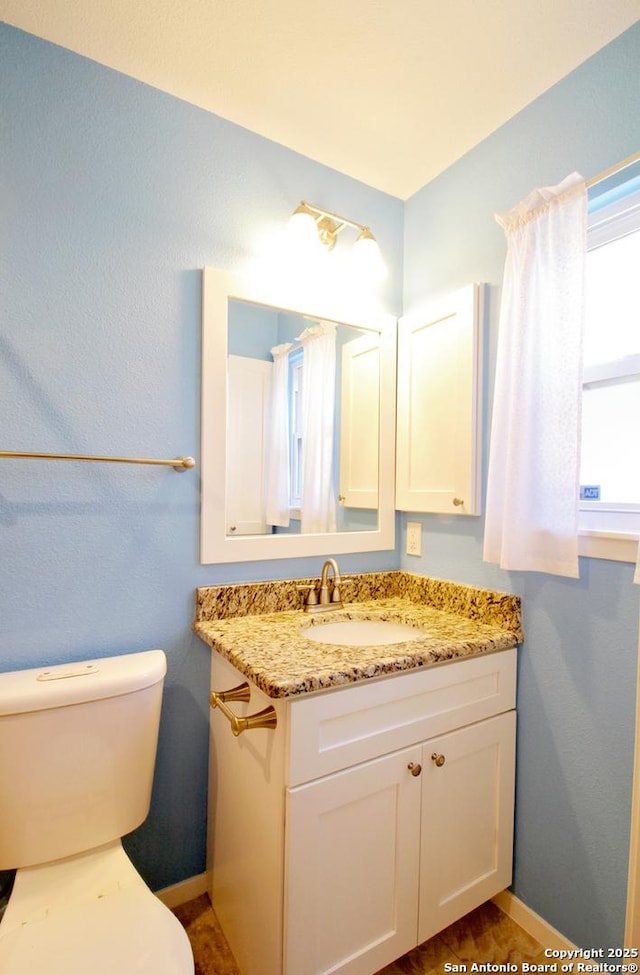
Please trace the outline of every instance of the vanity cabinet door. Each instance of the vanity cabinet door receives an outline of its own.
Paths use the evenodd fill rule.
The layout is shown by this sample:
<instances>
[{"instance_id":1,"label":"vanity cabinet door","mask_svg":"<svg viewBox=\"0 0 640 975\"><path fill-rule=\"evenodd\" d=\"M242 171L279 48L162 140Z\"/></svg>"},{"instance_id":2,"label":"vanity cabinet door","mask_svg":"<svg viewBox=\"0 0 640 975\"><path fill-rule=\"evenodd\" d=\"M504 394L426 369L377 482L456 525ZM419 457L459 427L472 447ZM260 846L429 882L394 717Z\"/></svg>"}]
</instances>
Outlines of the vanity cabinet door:
<instances>
[{"instance_id":1,"label":"vanity cabinet door","mask_svg":"<svg viewBox=\"0 0 640 975\"><path fill-rule=\"evenodd\" d=\"M287 791L287 796L285 923L285 975L319 975L327 972L354 975L370 975L412 948L416 942L419 876L420 776L412 774L421 760L421 749L418 745Z\"/></svg>"},{"instance_id":2,"label":"vanity cabinet door","mask_svg":"<svg viewBox=\"0 0 640 975\"><path fill-rule=\"evenodd\" d=\"M419 944L510 885L512 865L516 711L510 711L431 740L423 746L420 907L418 942Z\"/></svg>"}]
</instances>

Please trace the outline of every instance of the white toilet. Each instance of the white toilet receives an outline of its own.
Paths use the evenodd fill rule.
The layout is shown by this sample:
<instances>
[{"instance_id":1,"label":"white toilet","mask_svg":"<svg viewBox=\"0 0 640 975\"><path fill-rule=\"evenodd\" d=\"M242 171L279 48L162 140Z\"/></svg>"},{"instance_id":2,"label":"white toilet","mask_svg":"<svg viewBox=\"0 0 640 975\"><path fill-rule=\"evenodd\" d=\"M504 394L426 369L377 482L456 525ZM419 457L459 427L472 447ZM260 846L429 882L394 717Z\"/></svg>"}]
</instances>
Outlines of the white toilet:
<instances>
[{"instance_id":1,"label":"white toilet","mask_svg":"<svg viewBox=\"0 0 640 975\"><path fill-rule=\"evenodd\" d=\"M71 664L0 674L0 870L18 868L13 889L0 924L0 972L4 975L168 975L193 975L194 965L189 940L181 924L144 883L124 851L120 838L140 825L149 813L166 659L161 649Z\"/></svg>"}]
</instances>

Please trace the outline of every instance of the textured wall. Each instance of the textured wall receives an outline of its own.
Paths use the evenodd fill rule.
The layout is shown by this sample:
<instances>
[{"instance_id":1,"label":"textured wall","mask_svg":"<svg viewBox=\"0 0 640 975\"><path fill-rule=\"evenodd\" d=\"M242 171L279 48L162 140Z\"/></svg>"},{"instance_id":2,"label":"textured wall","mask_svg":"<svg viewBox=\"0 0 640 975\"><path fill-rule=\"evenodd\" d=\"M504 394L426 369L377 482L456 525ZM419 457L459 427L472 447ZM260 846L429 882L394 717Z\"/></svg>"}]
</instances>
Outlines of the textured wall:
<instances>
[{"instance_id":1,"label":"textured wall","mask_svg":"<svg viewBox=\"0 0 640 975\"><path fill-rule=\"evenodd\" d=\"M518 593L523 597L525 642L519 656L517 804L514 893L577 944L606 946L622 942L625 912L632 769L640 587L633 586L631 565L582 559L579 582L532 573L506 573L482 562L482 519L407 515L403 521L420 519L425 527L422 559L402 555L403 568ZM409 310L428 294L445 293L475 280L490 284L490 310L485 346L485 440L488 444L500 291L505 253L504 236L492 214L514 207L534 186L554 184L575 169L588 178L636 151L640 143L640 24L627 32L531 105L407 202L405 218L405 310Z\"/></svg>"},{"instance_id":2,"label":"textured wall","mask_svg":"<svg viewBox=\"0 0 640 975\"><path fill-rule=\"evenodd\" d=\"M374 226L391 271L384 296L385 311L399 312L401 297L402 203L210 114L78 56L0 24L0 225L2 314L0 320L0 409L3 449L160 457L199 453L200 337L200 268L207 264L233 270L251 256L256 236L282 222L303 197ZM205 840L209 651L191 632L195 586L243 580L310 576L318 571L317 559L202 568L198 563L199 475L166 469L3 460L0 469L0 670L154 647L165 648L169 665L152 815L128 844L141 871L155 889L200 873L205 867ZM397 567L397 552L342 558L344 570Z\"/></svg>"}]
</instances>

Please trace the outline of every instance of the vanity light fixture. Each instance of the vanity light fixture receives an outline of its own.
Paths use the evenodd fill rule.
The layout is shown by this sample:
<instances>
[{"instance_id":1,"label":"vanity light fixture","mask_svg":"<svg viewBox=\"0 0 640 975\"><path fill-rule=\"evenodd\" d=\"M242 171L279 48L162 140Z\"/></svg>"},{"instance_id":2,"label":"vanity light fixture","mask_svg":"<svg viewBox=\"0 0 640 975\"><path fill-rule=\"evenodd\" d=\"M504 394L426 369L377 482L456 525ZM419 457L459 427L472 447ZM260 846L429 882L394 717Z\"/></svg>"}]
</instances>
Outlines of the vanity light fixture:
<instances>
[{"instance_id":1,"label":"vanity light fixture","mask_svg":"<svg viewBox=\"0 0 640 975\"><path fill-rule=\"evenodd\" d=\"M370 228L340 215L302 200L290 218L290 230L300 244L310 249L325 249L330 252L335 246L339 235L346 226L358 231L353 247L353 257L362 271L379 280L385 276L386 271L377 241Z\"/></svg>"}]
</instances>

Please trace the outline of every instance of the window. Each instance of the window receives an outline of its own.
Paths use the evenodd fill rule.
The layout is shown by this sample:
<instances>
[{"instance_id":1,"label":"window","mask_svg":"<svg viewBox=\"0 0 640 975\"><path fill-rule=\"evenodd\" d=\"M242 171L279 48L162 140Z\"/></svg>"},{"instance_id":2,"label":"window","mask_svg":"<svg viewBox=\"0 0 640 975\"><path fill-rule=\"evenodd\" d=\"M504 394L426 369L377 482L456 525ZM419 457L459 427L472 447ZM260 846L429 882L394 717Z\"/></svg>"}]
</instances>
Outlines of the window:
<instances>
[{"instance_id":1,"label":"window","mask_svg":"<svg viewBox=\"0 0 640 975\"><path fill-rule=\"evenodd\" d=\"M640 450L638 434L640 415L640 190L637 179L590 202L588 241L586 321L585 327L580 514L580 530L593 536L581 546L581 554L635 561L635 538L640 532Z\"/></svg>"}]
</instances>

